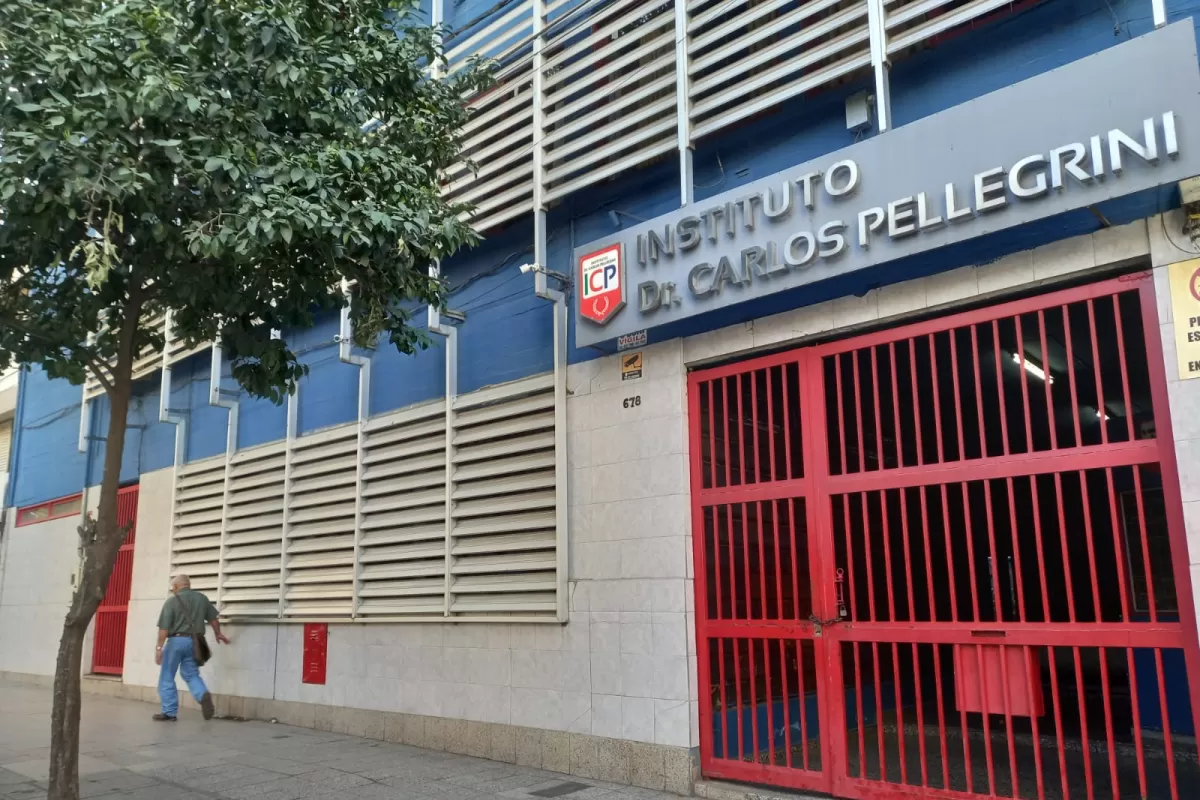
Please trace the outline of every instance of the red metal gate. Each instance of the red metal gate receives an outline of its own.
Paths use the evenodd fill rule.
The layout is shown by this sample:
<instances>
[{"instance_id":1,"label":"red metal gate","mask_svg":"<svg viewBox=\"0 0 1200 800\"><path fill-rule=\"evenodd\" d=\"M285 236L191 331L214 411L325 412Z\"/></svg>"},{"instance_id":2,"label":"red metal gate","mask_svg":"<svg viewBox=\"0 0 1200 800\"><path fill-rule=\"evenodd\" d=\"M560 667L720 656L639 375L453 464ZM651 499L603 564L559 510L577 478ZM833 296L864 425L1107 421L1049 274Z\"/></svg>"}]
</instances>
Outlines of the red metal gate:
<instances>
[{"instance_id":1,"label":"red metal gate","mask_svg":"<svg viewBox=\"0 0 1200 800\"><path fill-rule=\"evenodd\" d=\"M139 487L135 485L119 489L117 505L117 525L130 525L129 531L119 551L108 585L106 594L95 615L93 660L92 669L94 673L122 675L129 599L131 594Z\"/></svg>"},{"instance_id":2,"label":"red metal gate","mask_svg":"<svg viewBox=\"0 0 1200 800\"><path fill-rule=\"evenodd\" d=\"M702 766L706 775L863 798L1174 798L1192 796L1200 782L1194 720L1200 701L1200 662L1153 284L1140 274L696 373L689 380L699 679Z\"/></svg>"}]
</instances>

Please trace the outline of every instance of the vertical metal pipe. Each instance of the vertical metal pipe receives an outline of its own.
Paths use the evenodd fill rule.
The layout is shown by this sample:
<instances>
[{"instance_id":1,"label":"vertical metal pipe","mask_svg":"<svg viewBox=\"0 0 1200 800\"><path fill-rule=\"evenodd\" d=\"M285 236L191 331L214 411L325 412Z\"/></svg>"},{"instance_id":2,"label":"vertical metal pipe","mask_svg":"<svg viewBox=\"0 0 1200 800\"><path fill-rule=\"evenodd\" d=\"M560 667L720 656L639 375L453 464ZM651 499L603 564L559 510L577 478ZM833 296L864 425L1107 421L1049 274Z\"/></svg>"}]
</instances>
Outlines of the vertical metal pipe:
<instances>
[{"instance_id":1,"label":"vertical metal pipe","mask_svg":"<svg viewBox=\"0 0 1200 800\"><path fill-rule=\"evenodd\" d=\"M186 458L187 423L188 418L186 413L173 410L170 406L172 382L172 365L169 358L170 344L173 338L173 312L169 311L165 314L163 359L161 372L159 421L175 425L175 443L170 503L167 565L173 564L175 521L175 509L181 470Z\"/></svg>"},{"instance_id":2,"label":"vertical metal pipe","mask_svg":"<svg viewBox=\"0 0 1200 800\"><path fill-rule=\"evenodd\" d=\"M690 117L690 90L687 30L688 17L687 0L675 0L674 11L677 143L680 171L680 206L689 206L694 200L693 157Z\"/></svg>"},{"instance_id":3,"label":"vertical metal pipe","mask_svg":"<svg viewBox=\"0 0 1200 800\"><path fill-rule=\"evenodd\" d=\"M219 608L223 606L225 576L224 561L227 548L231 471L231 460L237 449L238 415L239 405L237 401L225 398L220 387L223 370L223 349L220 343L220 332L218 331L218 341L212 348L210 359L210 372L209 405L226 408L228 412L226 444L226 453L217 579L217 604Z\"/></svg>"},{"instance_id":4,"label":"vertical metal pipe","mask_svg":"<svg viewBox=\"0 0 1200 800\"><path fill-rule=\"evenodd\" d=\"M1153 23L1155 28L1160 28L1166 25L1167 21L1167 15L1166 11L1165 0L1151 0Z\"/></svg>"},{"instance_id":5,"label":"vertical metal pipe","mask_svg":"<svg viewBox=\"0 0 1200 800\"><path fill-rule=\"evenodd\" d=\"M288 561L287 550L289 541L290 525L289 517L293 467L293 450L298 428L298 401L299 385L288 397L286 412L286 431L282 519L278 617L282 620L286 611L286 596L288 573Z\"/></svg>"},{"instance_id":6,"label":"vertical metal pipe","mask_svg":"<svg viewBox=\"0 0 1200 800\"><path fill-rule=\"evenodd\" d=\"M338 339L339 361L359 367L356 448L356 479L353 572L351 618L357 618L360 600L361 560L364 476L365 424L369 417L371 359L353 353L353 333L350 312L352 285L350 281L343 279L341 285L345 303L341 310Z\"/></svg>"},{"instance_id":7,"label":"vertical metal pipe","mask_svg":"<svg viewBox=\"0 0 1200 800\"><path fill-rule=\"evenodd\" d=\"M532 108L531 115L532 137L532 179L533 207L535 226L535 264L544 267L546 263L544 248L546 239L545 235L544 162L545 155L544 140L544 111L543 107L544 83L544 54L545 0L531 0L532 26Z\"/></svg>"},{"instance_id":8,"label":"vertical metal pipe","mask_svg":"<svg viewBox=\"0 0 1200 800\"><path fill-rule=\"evenodd\" d=\"M876 119L878 132L882 133L888 131L892 126L890 108L890 90L889 75L890 65L887 55L886 12L884 0L867 0L868 19L872 66L874 74Z\"/></svg>"},{"instance_id":9,"label":"vertical metal pipe","mask_svg":"<svg viewBox=\"0 0 1200 800\"><path fill-rule=\"evenodd\" d=\"M455 451L454 434L456 422L457 378L457 330L451 325L443 324L439 310L434 306L427 306L429 332L445 337L445 350L444 487L444 560L443 616L450 617L452 592L454 511L454 468ZM440 275L440 263L436 262L429 269L429 276L435 278Z\"/></svg>"}]
</instances>

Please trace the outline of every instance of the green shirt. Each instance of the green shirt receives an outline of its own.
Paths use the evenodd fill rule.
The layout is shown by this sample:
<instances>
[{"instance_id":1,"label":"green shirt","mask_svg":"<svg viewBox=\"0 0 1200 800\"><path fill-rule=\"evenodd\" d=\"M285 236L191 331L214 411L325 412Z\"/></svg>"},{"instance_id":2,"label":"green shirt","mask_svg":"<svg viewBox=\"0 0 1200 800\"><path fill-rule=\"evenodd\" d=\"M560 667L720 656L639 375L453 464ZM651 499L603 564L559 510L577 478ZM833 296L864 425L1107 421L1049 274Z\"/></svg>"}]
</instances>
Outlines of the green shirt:
<instances>
[{"instance_id":1,"label":"green shirt","mask_svg":"<svg viewBox=\"0 0 1200 800\"><path fill-rule=\"evenodd\" d=\"M158 628L167 631L168 636L200 634L204 634L204 625L218 618L217 609L204 594L190 589L182 589L165 602L158 620ZM189 629L188 613L197 627ZM188 614L185 613L181 604L186 604Z\"/></svg>"}]
</instances>

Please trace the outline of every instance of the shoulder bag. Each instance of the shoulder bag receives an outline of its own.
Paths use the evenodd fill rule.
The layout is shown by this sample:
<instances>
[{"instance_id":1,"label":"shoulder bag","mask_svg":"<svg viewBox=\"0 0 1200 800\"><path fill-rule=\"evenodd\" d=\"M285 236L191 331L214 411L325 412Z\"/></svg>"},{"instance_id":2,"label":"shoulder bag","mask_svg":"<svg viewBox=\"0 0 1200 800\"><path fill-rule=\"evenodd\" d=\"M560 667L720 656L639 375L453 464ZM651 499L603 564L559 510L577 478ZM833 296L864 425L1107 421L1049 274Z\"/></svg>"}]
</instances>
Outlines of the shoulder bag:
<instances>
[{"instance_id":1,"label":"shoulder bag","mask_svg":"<svg viewBox=\"0 0 1200 800\"><path fill-rule=\"evenodd\" d=\"M190 633L193 645L193 658L198 666L204 666L211 658L211 652L203 632L199 634ZM183 611L184 615L189 627L189 631L194 631L196 627L190 613L182 599L177 593L175 597Z\"/></svg>"}]
</instances>

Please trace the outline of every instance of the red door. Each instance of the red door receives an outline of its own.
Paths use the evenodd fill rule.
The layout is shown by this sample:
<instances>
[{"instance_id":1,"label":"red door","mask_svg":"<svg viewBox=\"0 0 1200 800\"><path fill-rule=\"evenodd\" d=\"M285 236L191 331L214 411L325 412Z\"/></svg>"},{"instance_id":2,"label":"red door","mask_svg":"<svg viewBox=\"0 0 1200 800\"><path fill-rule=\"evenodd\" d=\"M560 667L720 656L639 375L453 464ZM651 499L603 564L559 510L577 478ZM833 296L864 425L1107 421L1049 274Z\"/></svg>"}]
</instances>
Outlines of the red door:
<instances>
[{"instance_id":1,"label":"red door","mask_svg":"<svg viewBox=\"0 0 1200 800\"><path fill-rule=\"evenodd\" d=\"M129 531L120 549L110 578L105 597L95 613L94 644L92 671L96 673L122 675L129 599L131 594L134 550L139 487L135 485L119 489L117 511L118 526L130 525Z\"/></svg>"},{"instance_id":2,"label":"red door","mask_svg":"<svg viewBox=\"0 0 1200 800\"><path fill-rule=\"evenodd\" d=\"M704 774L857 798L1181 798L1200 782L1194 725L1200 701L1200 662L1154 292L1148 274L1063 291L693 374L689 381L699 666Z\"/></svg>"}]
</instances>

